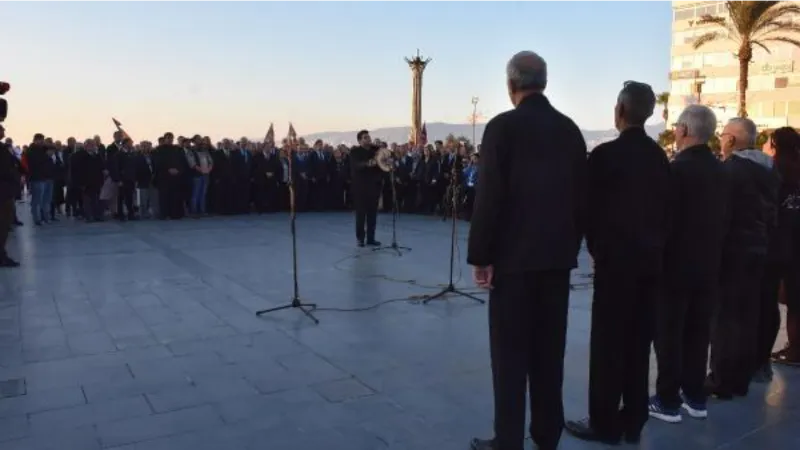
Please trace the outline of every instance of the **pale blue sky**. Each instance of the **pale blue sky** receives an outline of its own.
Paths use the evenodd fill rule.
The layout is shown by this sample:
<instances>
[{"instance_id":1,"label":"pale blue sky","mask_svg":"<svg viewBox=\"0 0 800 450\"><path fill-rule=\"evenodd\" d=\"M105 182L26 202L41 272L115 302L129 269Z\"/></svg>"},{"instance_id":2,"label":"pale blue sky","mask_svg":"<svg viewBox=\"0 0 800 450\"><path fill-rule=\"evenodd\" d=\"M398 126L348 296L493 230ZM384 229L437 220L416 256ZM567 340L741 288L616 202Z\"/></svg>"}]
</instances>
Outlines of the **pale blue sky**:
<instances>
[{"instance_id":1,"label":"pale blue sky","mask_svg":"<svg viewBox=\"0 0 800 450\"><path fill-rule=\"evenodd\" d=\"M279 137L285 135L288 121L293 121L300 135L316 132L407 125L410 121L410 72L403 58L414 54L417 48L433 59L424 76L423 120L465 123L471 111L471 96L480 96L479 111L488 117L510 108L503 79L506 60L518 50L537 50L549 63L548 97L584 129L612 128L612 109L617 92L625 80L633 79L651 83L658 90L668 89L670 26L670 2L243 2L98 2L76 3L0 2L4 36L0 42L0 79L11 82L8 134L25 143L38 131L62 140L71 135L81 138L100 133L107 141L113 128L110 117L115 115L135 139L152 139L168 130L180 134L202 133L214 137L262 136L272 121Z\"/></svg>"}]
</instances>

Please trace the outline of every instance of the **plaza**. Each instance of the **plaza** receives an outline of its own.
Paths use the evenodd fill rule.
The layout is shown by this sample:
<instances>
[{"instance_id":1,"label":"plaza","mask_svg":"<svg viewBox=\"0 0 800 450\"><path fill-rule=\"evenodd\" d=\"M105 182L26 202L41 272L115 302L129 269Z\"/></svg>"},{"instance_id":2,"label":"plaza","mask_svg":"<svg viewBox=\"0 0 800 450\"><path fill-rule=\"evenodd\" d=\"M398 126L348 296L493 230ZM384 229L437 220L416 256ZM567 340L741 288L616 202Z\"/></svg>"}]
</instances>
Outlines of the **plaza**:
<instances>
[{"instance_id":1,"label":"plaza","mask_svg":"<svg viewBox=\"0 0 800 450\"><path fill-rule=\"evenodd\" d=\"M0 450L246 450L250 449L303 450L322 448L333 450L464 450L472 436L490 437L493 411L486 306L458 296L421 305L419 296L434 293L447 282L451 224L430 217L402 216L398 222L399 242L414 249L403 256L355 248L352 214L303 214L298 217L298 266L301 298L318 304L319 326L294 309L255 317L255 311L287 303L292 291L291 238L286 214L193 220L86 224L67 221L34 228L20 207L20 217L27 224L14 231L8 250L23 266L0 272ZM749 397L729 402L711 401L709 420L670 425L653 420L646 425L641 449L796 449L800 444L800 371L778 367L770 385L752 384ZM580 269L574 270L565 366L564 399L567 419L581 417L586 413L591 299L588 256L582 253ZM457 287L475 293L465 258L468 223L458 223ZM565 434L560 447L566 450L604 448L575 440ZM378 238L387 244L391 234L390 216L380 216ZM657 368L653 357L651 385Z\"/></svg>"}]
</instances>

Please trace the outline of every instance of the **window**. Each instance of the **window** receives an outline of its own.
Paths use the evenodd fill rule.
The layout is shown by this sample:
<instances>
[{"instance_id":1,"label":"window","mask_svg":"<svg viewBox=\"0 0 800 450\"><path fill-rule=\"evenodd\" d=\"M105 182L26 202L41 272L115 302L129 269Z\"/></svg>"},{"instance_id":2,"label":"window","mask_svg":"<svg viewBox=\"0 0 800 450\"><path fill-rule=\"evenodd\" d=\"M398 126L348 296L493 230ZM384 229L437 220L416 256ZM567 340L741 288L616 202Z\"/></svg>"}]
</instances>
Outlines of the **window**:
<instances>
[{"instance_id":1,"label":"window","mask_svg":"<svg viewBox=\"0 0 800 450\"><path fill-rule=\"evenodd\" d=\"M792 101L788 103L788 112L787 112L789 116L796 116L800 115L800 101Z\"/></svg>"},{"instance_id":2,"label":"window","mask_svg":"<svg viewBox=\"0 0 800 450\"><path fill-rule=\"evenodd\" d=\"M774 76L764 75L759 76L750 76L748 79L748 91L771 91L775 89L776 80Z\"/></svg>"},{"instance_id":3,"label":"window","mask_svg":"<svg viewBox=\"0 0 800 450\"><path fill-rule=\"evenodd\" d=\"M678 96L683 96L691 94L692 88L693 80L675 80L671 82L671 94Z\"/></svg>"},{"instance_id":4,"label":"window","mask_svg":"<svg viewBox=\"0 0 800 450\"><path fill-rule=\"evenodd\" d=\"M780 89L788 87L788 77L778 77L780 78L775 78L774 82L774 86L776 89Z\"/></svg>"},{"instance_id":5,"label":"window","mask_svg":"<svg viewBox=\"0 0 800 450\"><path fill-rule=\"evenodd\" d=\"M676 9L674 12L674 21L693 19L695 16L695 8L685 8L683 9Z\"/></svg>"},{"instance_id":6,"label":"window","mask_svg":"<svg viewBox=\"0 0 800 450\"><path fill-rule=\"evenodd\" d=\"M785 117L787 112L787 103L782 101L779 101L774 103L774 108L773 113L771 117Z\"/></svg>"},{"instance_id":7,"label":"window","mask_svg":"<svg viewBox=\"0 0 800 450\"><path fill-rule=\"evenodd\" d=\"M711 94L712 93L731 93L736 91L736 78L711 78L707 79L703 87L703 92Z\"/></svg>"},{"instance_id":8,"label":"window","mask_svg":"<svg viewBox=\"0 0 800 450\"><path fill-rule=\"evenodd\" d=\"M730 66L735 64L735 59L732 53L728 52L718 52L714 53L707 53L703 55L703 67L723 67Z\"/></svg>"}]
</instances>

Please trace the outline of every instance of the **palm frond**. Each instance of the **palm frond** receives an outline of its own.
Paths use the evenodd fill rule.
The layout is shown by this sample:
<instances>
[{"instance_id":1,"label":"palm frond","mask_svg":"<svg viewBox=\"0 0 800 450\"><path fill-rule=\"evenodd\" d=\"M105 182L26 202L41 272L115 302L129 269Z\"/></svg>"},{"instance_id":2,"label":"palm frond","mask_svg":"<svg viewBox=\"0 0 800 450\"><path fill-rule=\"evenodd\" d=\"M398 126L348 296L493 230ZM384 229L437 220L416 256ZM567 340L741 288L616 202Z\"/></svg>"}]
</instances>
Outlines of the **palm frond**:
<instances>
[{"instance_id":1,"label":"palm frond","mask_svg":"<svg viewBox=\"0 0 800 450\"><path fill-rule=\"evenodd\" d=\"M795 23L788 21L775 21L764 25L764 26L755 32L752 37L754 39L760 39L772 37L774 35L783 35L800 34L800 23Z\"/></svg>"},{"instance_id":2,"label":"palm frond","mask_svg":"<svg viewBox=\"0 0 800 450\"><path fill-rule=\"evenodd\" d=\"M782 43L791 45L800 48L800 39L795 39L795 38L776 36L778 37L773 37L766 39L759 40L761 41L759 42L764 44L763 45L770 43Z\"/></svg>"},{"instance_id":3,"label":"palm frond","mask_svg":"<svg viewBox=\"0 0 800 450\"><path fill-rule=\"evenodd\" d=\"M711 31L703 34L696 38L692 44L694 49L698 49L703 46L711 42L725 39L727 36L721 32L715 31Z\"/></svg>"},{"instance_id":4,"label":"palm frond","mask_svg":"<svg viewBox=\"0 0 800 450\"><path fill-rule=\"evenodd\" d=\"M750 41L753 46L756 46L764 50L766 53L771 54L771 51L768 46L759 41Z\"/></svg>"},{"instance_id":5,"label":"palm frond","mask_svg":"<svg viewBox=\"0 0 800 450\"><path fill-rule=\"evenodd\" d=\"M789 22L791 23L793 16L800 16L800 5L788 3L790 4L783 4L775 6L765 11L757 20L754 29L758 31L772 23L777 22Z\"/></svg>"}]
</instances>

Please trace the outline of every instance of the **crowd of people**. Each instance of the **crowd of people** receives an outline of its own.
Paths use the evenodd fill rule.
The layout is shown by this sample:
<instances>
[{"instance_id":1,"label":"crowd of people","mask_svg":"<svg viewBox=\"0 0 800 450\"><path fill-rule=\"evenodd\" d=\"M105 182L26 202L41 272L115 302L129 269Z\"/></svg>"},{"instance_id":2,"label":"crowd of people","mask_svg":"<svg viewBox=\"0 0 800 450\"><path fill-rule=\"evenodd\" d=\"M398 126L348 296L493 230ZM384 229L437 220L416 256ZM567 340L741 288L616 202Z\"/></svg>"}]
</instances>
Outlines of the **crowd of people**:
<instances>
[{"instance_id":1,"label":"crowd of people","mask_svg":"<svg viewBox=\"0 0 800 450\"><path fill-rule=\"evenodd\" d=\"M5 140L5 152L15 156L19 183L18 200L25 189L29 193L30 211L34 225L39 226L67 217L93 222L113 218L121 221L153 218L164 219L287 211L290 205L288 191L290 154L293 159L292 163L296 211L340 211L352 208L350 149L344 145L334 148L318 139L311 147L300 137L296 151L289 151L285 141L277 148L271 133L261 142L252 142L244 138L236 142L226 139L213 145L209 137L176 137L170 132L159 138L156 147L146 140L136 144L121 130L114 133L112 143L105 146L99 136L80 142L70 137L65 143L37 133L29 145L18 148L10 137ZM392 176L387 172L384 176L381 199L383 211L426 214L445 213L451 209L445 197L454 168L458 170L458 216L469 218L477 177L477 153L465 142L449 140L414 148L409 144L388 144L376 140L375 146L390 149L394 158L395 169ZM18 227L22 223L15 217L13 221Z\"/></svg>"},{"instance_id":2,"label":"crowd of people","mask_svg":"<svg viewBox=\"0 0 800 450\"><path fill-rule=\"evenodd\" d=\"M491 358L494 388L494 438L472 440L472 450L523 450L526 402L530 408L530 434L539 450L557 449L563 429L578 439L608 444L637 443L649 417L672 423L682 422L684 415L697 419L709 418L708 399L729 400L748 395L752 382L770 382L773 364L800 365L800 135L792 128L776 129L763 149L756 146L758 129L747 117L730 120L718 136L723 156L719 159L708 145L716 136L718 122L712 110L699 104L686 107L674 125L677 152L671 162L662 148L646 134L644 125L654 112L657 97L648 84L631 81L624 83L613 112L619 136L588 151L576 123L555 109L544 94L547 83L547 64L534 52L520 52L507 65L507 89L514 108L493 118L486 126L482 143L479 187L472 216L467 259L477 285L490 290L489 311ZM571 270L577 267L577 257L585 240L594 265L589 366L588 417L565 422L562 395ZM773 353L781 323L779 302L783 285L788 345ZM649 393L651 347L655 348L658 367L655 396Z\"/></svg>"}]
</instances>

